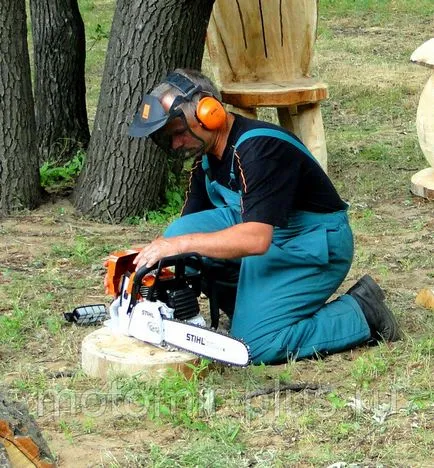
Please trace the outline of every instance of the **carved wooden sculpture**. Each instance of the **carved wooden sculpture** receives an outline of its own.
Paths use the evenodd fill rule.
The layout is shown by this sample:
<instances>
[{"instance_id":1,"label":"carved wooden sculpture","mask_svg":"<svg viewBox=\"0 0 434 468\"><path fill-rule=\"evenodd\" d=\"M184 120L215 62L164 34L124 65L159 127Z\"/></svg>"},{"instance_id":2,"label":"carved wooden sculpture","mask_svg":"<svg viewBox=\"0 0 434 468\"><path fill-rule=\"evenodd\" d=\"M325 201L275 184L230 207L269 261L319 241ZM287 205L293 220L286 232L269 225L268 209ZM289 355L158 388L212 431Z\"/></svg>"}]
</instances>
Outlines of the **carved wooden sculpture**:
<instances>
[{"instance_id":1,"label":"carved wooden sculpture","mask_svg":"<svg viewBox=\"0 0 434 468\"><path fill-rule=\"evenodd\" d=\"M316 35L318 12L316 0L217 0L212 13L207 35L207 44L214 73L221 86L223 101L234 106L242 114L256 117L256 107L276 107L281 125L295 133L302 140L325 169L327 162L326 146L320 106L320 101L328 97L327 86L318 80L311 77L310 72Z\"/></svg>"},{"instance_id":2,"label":"carved wooden sculpture","mask_svg":"<svg viewBox=\"0 0 434 468\"><path fill-rule=\"evenodd\" d=\"M431 167L424 169L413 175L411 179L411 191L415 194L422 197L434 200L434 37L420 46L411 56L411 61L433 69L432 73L425 86L420 98L418 107L416 124L420 147Z\"/></svg>"}]
</instances>

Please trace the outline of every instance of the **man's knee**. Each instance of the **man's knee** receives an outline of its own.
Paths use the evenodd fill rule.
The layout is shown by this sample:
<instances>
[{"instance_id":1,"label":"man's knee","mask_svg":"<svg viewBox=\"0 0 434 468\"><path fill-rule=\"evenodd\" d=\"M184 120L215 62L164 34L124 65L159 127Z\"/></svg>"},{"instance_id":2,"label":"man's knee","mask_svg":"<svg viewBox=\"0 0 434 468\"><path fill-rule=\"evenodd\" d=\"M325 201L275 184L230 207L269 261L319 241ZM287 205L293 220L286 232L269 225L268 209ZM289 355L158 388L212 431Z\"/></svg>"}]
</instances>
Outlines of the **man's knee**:
<instances>
[{"instance_id":1,"label":"man's knee","mask_svg":"<svg viewBox=\"0 0 434 468\"><path fill-rule=\"evenodd\" d=\"M174 237L183 234L182 229L182 223L177 222L183 218L179 218L171 223L166 229L164 232L163 236L166 237Z\"/></svg>"},{"instance_id":2,"label":"man's knee","mask_svg":"<svg viewBox=\"0 0 434 468\"><path fill-rule=\"evenodd\" d=\"M167 227L163 235L165 237L172 237L199 232L200 232L200 225L195 219L192 215L186 215L175 220Z\"/></svg>"},{"instance_id":3,"label":"man's knee","mask_svg":"<svg viewBox=\"0 0 434 468\"><path fill-rule=\"evenodd\" d=\"M256 365L265 364L278 364L291 359L291 356L287 352L286 348L283 350L281 344L276 342L272 339L262 336L260 337L246 336L239 337L248 345L251 359L251 362Z\"/></svg>"}]
</instances>

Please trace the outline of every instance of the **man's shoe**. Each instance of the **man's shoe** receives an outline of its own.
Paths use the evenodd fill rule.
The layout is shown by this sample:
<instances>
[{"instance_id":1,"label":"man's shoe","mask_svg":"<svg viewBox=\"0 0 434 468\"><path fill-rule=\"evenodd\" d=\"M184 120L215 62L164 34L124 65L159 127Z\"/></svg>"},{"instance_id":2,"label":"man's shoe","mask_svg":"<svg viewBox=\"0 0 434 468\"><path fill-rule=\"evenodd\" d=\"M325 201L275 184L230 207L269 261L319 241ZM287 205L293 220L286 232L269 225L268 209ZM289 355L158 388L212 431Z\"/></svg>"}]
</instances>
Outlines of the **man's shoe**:
<instances>
[{"instance_id":1,"label":"man's shoe","mask_svg":"<svg viewBox=\"0 0 434 468\"><path fill-rule=\"evenodd\" d=\"M377 341L398 341L401 337L399 327L393 314L384 303L385 296L383 291L377 283L368 275L364 275L358 282L347 291L347 294L351 295L357 302L360 306L363 312L371 331L372 338Z\"/></svg>"}]
</instances>

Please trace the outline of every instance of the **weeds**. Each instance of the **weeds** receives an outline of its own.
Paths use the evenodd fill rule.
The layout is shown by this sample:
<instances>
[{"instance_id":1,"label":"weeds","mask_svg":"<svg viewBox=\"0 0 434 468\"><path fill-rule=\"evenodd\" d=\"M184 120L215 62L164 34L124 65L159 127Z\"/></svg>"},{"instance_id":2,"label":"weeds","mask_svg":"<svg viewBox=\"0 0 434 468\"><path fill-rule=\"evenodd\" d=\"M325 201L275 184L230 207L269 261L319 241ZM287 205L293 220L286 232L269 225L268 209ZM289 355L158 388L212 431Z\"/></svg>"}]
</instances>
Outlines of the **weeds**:
<instances>
[{"instance_id":1,"label":"weeds","mask_svg":"<svg viewBox=\"0 0 434 468\"><path fill-rule=\"evenodd\" d=\"M56 244L52 246L52 253L54 258L67 259L78 265L88 265L94 262L101 262L103 258L109 255L112 251L116 250L115 247L107 244L102 245L96 241L96 239L88 236L80 235L75 235L72 246L65 243L61 244Z\"/></svg>"},{"instance_id":2,"label":"weeds","mask_svg":"<svg viewBox=\"0 0 434 468\"><path fill-rule=\"evenodd\" d=\"M368 388L371 383L379 377L386 374L390 366L390 361L380 353L377 352L378 347L376 350L366 354L366 355L360 357L354 362L352 370L352 376L359 387Z\"/></svg>"},{"instance_id":3,"label":"weeds","mask_svg":"<svg viewBox=\"0 0 434 468\"><path fill-rule=\"evenodd\" d=\"M15 349L17 349L21 347L24 341L23 328L23 319L25 315L24 310L16 309L9 315L0 315L0 344L3 348L3 346Z\"/></svg>"},{"instance_id":4,"label":"weeds","mask_svg":"<svg viewBox=\"0 0 434 468\"><path fill-rule=\"evenodd\" d=\"M78 151L71 161L60 167L54 162L45 162L40 169L41 186L45 188L58 189L72 186L79 174L84 164L85 154L83 151Z\"/></svg>"},{"instance_id":5,"label":"weeds","mask_svg":"<svg viewBox=\"0 0 434 468\"><path fill-rule=\"evenodd\" d=\"M70 425L67 421L63 420L62 419L59 423L59 427L63 433L64 436L67 441L72 445L73 443L73 433L72 429Z\"/></svg>"},{"instance_id":6,"label":"weeds","mask_svg":"<svg viewBox=\"0 0 434 468\"><path fill-rule=\"evenodd\" d=\"M153 224L159 224L168 223L178 216L183 205L184 193L183 187L178 186L174 173L170 173L168 179L167 187L165 193L165 204L159 210L149 211L146 215L146 220Z\"/></svg>"},{"instance_id":7,"label":"weeds","mask_svg":"<svg viewBox=\"0 0 434 468\"><path fill-rule=\"evenodd\" d=\"M168 369L168 373L156 384L145 381L141 378L140 374L136 377L124 379L120 378L114 381L118 392L122 399L130 403L134 403L142 407L147 417L152 420L166 419L176 425L181 425L193 429L204 430L207 426L203 419L214 410L215 401L211 389L201 388L200 376L208 366L208 361L203 361L198 366L190 365L192 372L191 378L186 378L184 374Z\"/></svg>"}]
</instances>

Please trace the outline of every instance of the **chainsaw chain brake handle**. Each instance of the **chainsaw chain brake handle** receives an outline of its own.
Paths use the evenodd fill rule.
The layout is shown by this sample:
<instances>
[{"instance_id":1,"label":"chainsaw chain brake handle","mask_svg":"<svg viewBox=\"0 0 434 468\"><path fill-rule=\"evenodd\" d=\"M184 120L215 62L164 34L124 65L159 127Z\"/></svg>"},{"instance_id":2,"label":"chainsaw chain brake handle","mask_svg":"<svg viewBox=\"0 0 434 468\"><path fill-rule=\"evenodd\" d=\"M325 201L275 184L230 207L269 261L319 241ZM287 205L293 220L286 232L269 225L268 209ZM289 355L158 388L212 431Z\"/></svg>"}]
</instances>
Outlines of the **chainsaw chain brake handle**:
<instances>
[{"instance_id":1,"label":"chainsaw chain brake handle","mask_svg":"<svg viewBox=\"0 0 434 468\"><path fill-rule=\"evenodd\" d=\"M146 299L153 302L154 292L158 285L165 280L162 274L163 268L174 267L173 274L174 277L169 280L172 285L177 284L184 283L192 278L199 278L202 274L203 264L201 256L195 252L180 254L163 258L151 267L143 266L136 271L133 282L130 303L128 309L129 314L136 304L138 299L143 278L152 271L156 270L154 283L149 288Z\"/></svg>"}]
</instances>

